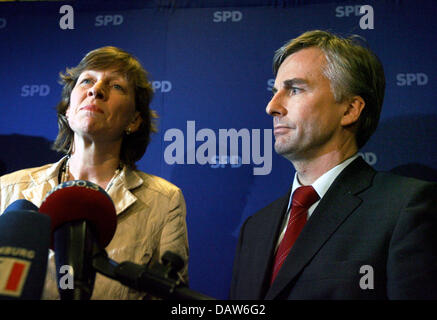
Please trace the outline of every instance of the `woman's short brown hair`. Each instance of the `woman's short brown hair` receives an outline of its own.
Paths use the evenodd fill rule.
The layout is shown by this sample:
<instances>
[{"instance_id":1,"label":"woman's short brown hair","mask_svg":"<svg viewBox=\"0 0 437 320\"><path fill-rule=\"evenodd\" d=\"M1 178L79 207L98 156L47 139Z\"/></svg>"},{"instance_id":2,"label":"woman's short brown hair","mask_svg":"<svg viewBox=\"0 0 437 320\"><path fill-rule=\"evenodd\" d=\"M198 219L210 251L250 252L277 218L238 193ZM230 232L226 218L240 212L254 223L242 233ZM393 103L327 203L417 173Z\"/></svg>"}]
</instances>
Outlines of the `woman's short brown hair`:
<instances>
[{"instance_id":1,"label":"woman's short brown hair","mask_svg":"<svg viewBox=\"0 0 437 320\"><path fill-rule=\"evenodd\" d=\"M108 46L89 51L76 67L66 69L65 73L60 73L60 83L63 84L62 97L56 108L57 112L59 132L53 145L53 149L70 155L72 147L74 134L68 123L66 116L66 111L69 106L71 93L81 73L87 70L101 70L114 69L125 76L134 89L135 95L135 108L140 114L142 122L138 130L128 135L125 134L121 147L120 158L123 163L132 168L136 168L135 163L143 157L151 138L151 134L157 131L155 120L157 116L156 112L150 109L150 104L153 97L153 88L148 78L148 74L139 61L129 53L121 49L111 46Z\"/></svg>"}]
</instances>

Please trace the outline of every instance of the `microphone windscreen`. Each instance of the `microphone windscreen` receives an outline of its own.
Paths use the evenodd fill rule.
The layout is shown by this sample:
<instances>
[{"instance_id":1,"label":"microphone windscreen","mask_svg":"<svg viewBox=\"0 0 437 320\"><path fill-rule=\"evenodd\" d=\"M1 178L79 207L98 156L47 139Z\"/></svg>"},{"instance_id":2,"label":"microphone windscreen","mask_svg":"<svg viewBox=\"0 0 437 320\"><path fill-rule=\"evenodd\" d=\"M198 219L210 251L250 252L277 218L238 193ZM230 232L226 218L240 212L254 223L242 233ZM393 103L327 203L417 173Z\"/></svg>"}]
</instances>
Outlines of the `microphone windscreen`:
<instances>
[{"instance_id":1,"label":"microphone windscreen","mask_svg":"<svg viewBox=\"0 0 437 320\"><path fill-rule=\"evenodd\" d=\"M96 239L100 246L106 247L112 239L115 233L117 222L116 210L111 198L104 190L94 183L84 180L75 180L73 181L68 181L55 187L46 196L40 207L39 212L49 215L51 219L51 223L52 237L55 230L62 225L69 222L85 220L89 222L95 233ZM53 240L51 246L53 249Z\"/></svg>"},{"instance_id":2,"label":"microphone windscreen","mask_svg":"<svg viewBox=\"0 0 437 320\"><path fill-rule=\"evenodd\" d=\"M35 211L23 210L9 210L0 216L0 300L39 300L41 297L46 275L47 264L50 241L50 218Z\"/></svg>"},{"instance_id":3,"label":"microphone windscreen","mask_svg":"<svg viewBox=\"0 0 437 320\"><path fill-rule=\"evenodd\" d=\"M23 199L20 199L13 202L5 209L4 213L11 211L23 210L38 211L38 207L31 202L27 200Z\"/></svg>"}]
</instances>

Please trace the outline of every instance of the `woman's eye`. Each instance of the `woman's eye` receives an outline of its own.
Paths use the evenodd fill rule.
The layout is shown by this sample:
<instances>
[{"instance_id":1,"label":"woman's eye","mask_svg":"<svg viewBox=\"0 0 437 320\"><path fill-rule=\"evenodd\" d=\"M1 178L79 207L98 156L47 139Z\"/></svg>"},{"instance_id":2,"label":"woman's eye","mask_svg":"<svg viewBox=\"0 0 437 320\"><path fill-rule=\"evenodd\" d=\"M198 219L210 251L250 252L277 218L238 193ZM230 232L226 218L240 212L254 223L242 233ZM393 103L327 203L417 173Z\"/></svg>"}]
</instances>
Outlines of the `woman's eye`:
<instances>
[{"instance_id":1,"label":"woman's eye","mask_svg":"<svg viewBox=\"0 0 437 320\"><path fill-rule=\"evenodd\" d=\"M118 90L124 90L124 89L121 85L117 84L114 84L113 87Z\"/></svg>"},{"instance_id":2,"label":"woman's eye","mask_svg":"<svg viewBox=\"0 0 437 320\"><path fill-rule=\"evenodd\" d=\"M82 79L80 83L83 84L88 84L92 81L91 80L87 78L83 78L85 79Z\"/></svg>"}]
</instances>

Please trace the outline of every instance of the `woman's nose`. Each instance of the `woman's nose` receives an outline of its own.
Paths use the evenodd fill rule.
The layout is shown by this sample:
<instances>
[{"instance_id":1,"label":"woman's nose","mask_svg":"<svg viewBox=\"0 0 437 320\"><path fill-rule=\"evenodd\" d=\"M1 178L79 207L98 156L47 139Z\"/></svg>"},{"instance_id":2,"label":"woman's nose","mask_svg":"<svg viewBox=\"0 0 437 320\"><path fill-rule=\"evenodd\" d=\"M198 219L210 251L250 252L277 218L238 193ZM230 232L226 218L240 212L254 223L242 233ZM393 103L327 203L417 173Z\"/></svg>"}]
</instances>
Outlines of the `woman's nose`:
<instances>
[{"instance_id":1,"label":"woman's nose","mask_svg":"<svg viewBox=\"0 0 437 320\"><path fill-rule=\"evenodd\" d=\"M104 99L105 97L105 92L104 87L101 81L97 81L93 86L89 88L88 92L88 96L93 96L98 99Z\"/></svg>"}]
</instances>

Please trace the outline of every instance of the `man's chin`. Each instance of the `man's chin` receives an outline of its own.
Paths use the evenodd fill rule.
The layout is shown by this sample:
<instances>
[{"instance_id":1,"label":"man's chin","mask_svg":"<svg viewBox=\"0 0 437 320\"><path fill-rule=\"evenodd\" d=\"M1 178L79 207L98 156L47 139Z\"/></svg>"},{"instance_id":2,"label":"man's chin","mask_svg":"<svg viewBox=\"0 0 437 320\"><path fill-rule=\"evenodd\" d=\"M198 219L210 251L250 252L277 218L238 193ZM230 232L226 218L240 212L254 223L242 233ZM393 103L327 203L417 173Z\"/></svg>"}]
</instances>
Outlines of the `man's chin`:
<instances>
[{"instance_id":1,"label":"man's chin","mask_svg":"<svg viewBox=\"0 0 437 320\"><path fill-rule=\"evenodd\" d=\"M285 156L283 157L289 158L289 156L292 156L295 151L291 146L286 146L281 144L275 143L274 147L275 151L278 155Z\"/></svg>"},{"instance_id":2,"label":"man's chin","mask_svg":"<svg viewBox=\"0 0 437 320\"><path fill-rule=\"evenodd\" d=\"M298 148L298 146L290 144L291 143L285 144L281 143L281 144L276 141L274 147L275 152L279 155L284 157L285 158L290 161L302 159L306 153L305 153L303 148Z\"/></svg>"}]
</instances>

